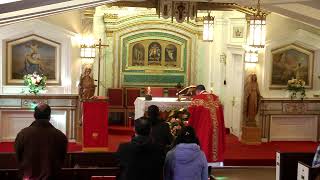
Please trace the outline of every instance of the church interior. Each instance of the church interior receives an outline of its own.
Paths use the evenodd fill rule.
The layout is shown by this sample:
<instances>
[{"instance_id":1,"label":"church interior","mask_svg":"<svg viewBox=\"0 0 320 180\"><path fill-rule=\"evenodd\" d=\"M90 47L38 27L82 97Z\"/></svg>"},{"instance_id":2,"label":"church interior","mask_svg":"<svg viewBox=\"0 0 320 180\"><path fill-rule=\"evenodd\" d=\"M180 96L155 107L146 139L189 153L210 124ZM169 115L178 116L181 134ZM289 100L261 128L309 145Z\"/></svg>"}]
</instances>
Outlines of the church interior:
<instances>
[{"instance_id":1,"label":"church interior","mask_svg":"<svg viewBox=\"0 0 320 180\"><path fill-rule=\"evenodd\" d=\"M14 141L19 131L34 122L33 109L37 103L47 103L52 107L51 124L65 134L68 139L68 166L83 165L77 172L70 167L67 171L71 174L86 177L97 175L112 176L118 170L111 154L117 150L120 143L128 142L134 134L134 120L145 115L147 106L156 103L166 120L170 117L169 112L188 107L189 95L186 101L180 99L179 91L187 87L201 84L205 86L207 92L215 94L222 104L225 130L225 150L223 163L215 164L212 172L216 179L247 180L259 179L264 180L315 179L320 173L320 169L311 166L320 138L320 0L127 0L70 0L0 0L0 7L0 126L0 179L11 179L16 173L17 165L14 159ZM87 117L87 104L94 102L104 104L90 108L98 119ZM33 76L40 79L40 84L34 85Z\"/></svg>"}]
</instances>

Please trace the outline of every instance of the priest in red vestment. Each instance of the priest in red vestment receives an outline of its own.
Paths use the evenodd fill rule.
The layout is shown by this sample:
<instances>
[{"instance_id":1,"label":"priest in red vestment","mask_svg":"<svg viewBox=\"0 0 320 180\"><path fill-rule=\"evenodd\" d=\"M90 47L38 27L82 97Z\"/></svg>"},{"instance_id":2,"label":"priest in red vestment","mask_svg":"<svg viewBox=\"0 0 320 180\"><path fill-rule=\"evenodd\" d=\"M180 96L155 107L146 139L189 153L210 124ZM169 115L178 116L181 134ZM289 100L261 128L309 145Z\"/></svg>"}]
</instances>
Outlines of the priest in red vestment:
<instances>
[{"instance_id":1,"label":"priest in red vestment","mask_svg":"<svg viewBox=\"0 0 320 180\"><path fill-rule=\"evenodd\" d=\"M225 140L225 127L224 122L223 109L218 97L214 94L208 93L203 85L198 85L196 88L196 95L193 99L189 107L189 111L191 115L188 124L194 128L198 137L200 142L200 146L202 150L205 154L208 162L221 162L224 160Z\"/></svg>"}]
</instances>

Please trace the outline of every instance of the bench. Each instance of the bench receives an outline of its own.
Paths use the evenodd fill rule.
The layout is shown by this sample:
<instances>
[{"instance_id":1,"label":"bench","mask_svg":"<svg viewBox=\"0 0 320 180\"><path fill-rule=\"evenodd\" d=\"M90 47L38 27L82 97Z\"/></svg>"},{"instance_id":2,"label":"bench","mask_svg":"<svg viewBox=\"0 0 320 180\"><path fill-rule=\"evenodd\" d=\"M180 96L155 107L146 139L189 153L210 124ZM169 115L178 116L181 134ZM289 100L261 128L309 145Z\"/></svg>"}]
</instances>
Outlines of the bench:
<instances>
[{"instance_id":1,"label":"bench","mask_svg":"<svg viewBox=\"0 0 320 180\"><path fill-rule=\"evenodd\" d=\"M64 163L62 167L65 168L70 168L79 167L83 168L92 167L117 167L118 163L116 158L113 153L99 152L92 153L82 152L75 152L73 153L68 153L66 156ZM15 153L0 153L0 169L17 169L18 165L16 159Z\"/></svg>"},{"instance_id":2,"label":"bench","mask_svg":"<svg viewBox=\"0 0 320 180\"><path fill-rule=\"evenodd\" d=\"M314 153L299 153L289 152L291 153L286 152L282 153L283 152L277 152L276 155L276 180L292 180L297 179L297 175L298 163L299 161L303 163L310 164L312 163L314 155Z\"/></svg>"},{"instance_id":3,"label":"bench","mask_svg":"<svg viewBox=\"0 0 320 180\"><path fill-rule=\"evenodd\" d=\"M116 167L108 167L106 168L63 168L60 173L57 179L62 180L90 180L94 176L117 176L120 172L120 168ZM18 169L0 169L0 179L3 180L19 180L19 173Z\"/></svg>"},{"instance_id":4,"label":"bench","mask_svg":"<svg viewBox=\"0 0 320 180\"><path fill-rule=\"evenodd\" d=\"M297 180L320 180L320 168L314 168L312 167L308 164L302 162L298 162L298 169L297 176Z\"/></svg>"}]
</instances>

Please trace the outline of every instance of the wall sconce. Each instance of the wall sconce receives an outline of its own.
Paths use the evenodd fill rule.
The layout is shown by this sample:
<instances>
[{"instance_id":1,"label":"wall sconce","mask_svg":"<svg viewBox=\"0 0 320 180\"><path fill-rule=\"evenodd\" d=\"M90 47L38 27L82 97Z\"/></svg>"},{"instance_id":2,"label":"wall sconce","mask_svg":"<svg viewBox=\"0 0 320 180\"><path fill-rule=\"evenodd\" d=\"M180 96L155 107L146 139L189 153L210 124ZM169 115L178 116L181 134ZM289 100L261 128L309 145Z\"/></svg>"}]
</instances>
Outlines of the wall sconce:
<instances>
[{"instance_id":1,"label":"wall sconce","mask_svg":"<svg viewBox=\"0 0 320 180\"><path fill-rule=\"evenodd\" d=\"M91 64L93 63L96 56L96 45L94 43L94 38L92 37L83 37L82 39L81 37L80 48L80 57L83 64Z\"/></svg>"},{"instance_id":2,"label":"wall sconce","mask_svg":"<svg viewBox=\"0 0 320 180\"><path fill-rule=\"evenodd\" d=\"M203 41L213 41L214 35L214 17L212 16L210 16L210 12L209 11L207 16L204 16L203 29Z\"/></svg>"},{"instance_id":3,"label":"wall sconce","mask_svg":"<svg viewBox=\"0 0 320 180\"><path fill-rule=\"evenodd\" d=\"M249 32L247 40L247 45L257 48L264 48L265 44L266 28L266 14L261 11L260 6L260 0L258 0L257 9L257 11L254 15L250 16L247 17L248 25Z\"/></svg>"}]
</instances>

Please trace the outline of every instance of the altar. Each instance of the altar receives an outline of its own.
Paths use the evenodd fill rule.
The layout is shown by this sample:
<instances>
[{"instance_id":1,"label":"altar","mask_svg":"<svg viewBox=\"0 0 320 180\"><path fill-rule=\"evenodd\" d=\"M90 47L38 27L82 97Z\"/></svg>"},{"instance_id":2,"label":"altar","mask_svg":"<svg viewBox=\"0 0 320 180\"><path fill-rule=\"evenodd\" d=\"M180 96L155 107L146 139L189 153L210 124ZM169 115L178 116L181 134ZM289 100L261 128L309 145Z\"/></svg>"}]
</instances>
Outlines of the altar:
<instances>
[{"instance_id":1,"label":"altar","mask_svg":"<svg viewBox=\"0 0 320 180\"><path fill-rule=\"evenodd\" d=\"M273 141L318 141L320 136L319 128L320 106L320 98L307 98L303 100L293 100L282 98L264 98L261 103L260 110L260 126L262 130L262 142Z\"/></svg>"},{"instance_id":2,"label":"altar","mask_svg":"<svg viewBox=\"0 0 320 180\"><path fill-rule=\"evenodd\" d=\"M79 106L78 95L74 94L54 95L45 94L47 95L40 95L36 96L30 95L0 95L0 142L9 142L14 140L18 132L22 129L29 126L34 120L33 114L33 110L36 105L41 102L46 103L51 107L51 124L65 134L71 142L77 139L79 134L81 134L79 126L80 125L79 118Z\"/></svg>"},{"instance_id":3,"label":"altar","mask_svg":"<svg viewBox=\"0 0 320 180\"><path fill-rule=\"evenodd\" d=\"M147 99L146 101L144 97L138 97L135 101L134 103L135 107L135 119L137 119L144 116L145 113L149 106L154 105L158 106L161 112L167 112L178 109L183 108L187 108L191 102L192 101L178 101L178 98L157 97L153 97L153 99L149 101Z\"/></svg>"}]
</instances>

